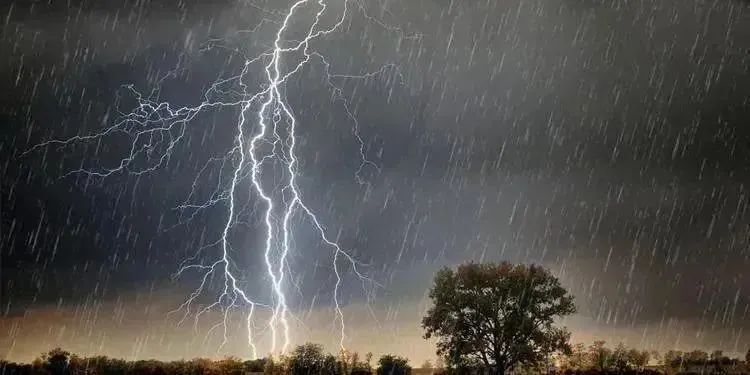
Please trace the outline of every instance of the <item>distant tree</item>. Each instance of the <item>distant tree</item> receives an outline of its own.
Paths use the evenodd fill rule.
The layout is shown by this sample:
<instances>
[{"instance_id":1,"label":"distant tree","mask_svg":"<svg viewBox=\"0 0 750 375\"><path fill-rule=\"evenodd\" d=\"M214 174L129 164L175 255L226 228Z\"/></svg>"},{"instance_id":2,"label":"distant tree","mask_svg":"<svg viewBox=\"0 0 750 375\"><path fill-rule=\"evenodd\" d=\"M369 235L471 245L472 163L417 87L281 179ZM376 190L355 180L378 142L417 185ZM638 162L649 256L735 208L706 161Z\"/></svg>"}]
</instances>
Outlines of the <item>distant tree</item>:
<instances>
[{"instance_id":1,"label":"distant tree","mask_svg":"<svg viewBox=\"0 0 750 375\"><path fill-rule=\"evenodd\" d=\"M612 352L612 356L611 363L614 368L620 372L623 372L631 368L631 366L628 348L622 343L619 343Z\"/></svg>"},{"instance_id":2,"label":"distant tree","mask_svg":"<svg viewBox=\"0 0 750 375\"><path fill-rule=\"evenodd\" d=\"M43 359L38 357L33 360L32 359L31 367L32 365L32 370L37 373L40 372L44 371L44 367L45 363L44 363Z\"/></svg>"},{"instance_id":3,"label":"distant tree","mask_svg":"<svg viewBox=\"0 0 750 375\"><path fill-rule=\"evenodd\" d=\"M51 350L47 353L43 354L44 366L50 373L54 375L61 374L69 374L68 361L70 356L70 352L64 350L58 347Z\"/></svg>"},{"instance_id":4,"label":"distant tree","mask_svg":"<svg viewBox=\"0 0 750 375\"><path fill-rule=\"evenodd\" d=\"M679 371L683 368L684 364L684 355L682 351L668 350L664 355L662 359L663 368L666 373L673 373Z\"/></svg>"},{"instance_id":5,"label":"distant tree","mask_svg":"<svg viewBox=\"0 0 750 375\"><path fill-rule=\"evenodd\" d=\"M325 357L322 346L317 344L309 343L297 346L289 356L288 361L290 373L294 375L305 375L320 374L323 368Z\"/></svg>"},{"instance_id":6,"label":"distant tree","mask_svg":"<svg viewBox=\"0 0 750 375\"><path fill-rule=\"evenodd\" d=\"M340 371L340 367L336 357L331 354L327 354L324 359L323 362L322 370L321 374L341 375Z\"/></svg>"},{"instance_id":7,"label":"distant tree","mask_svg":"<svg viewBox=\"0 0 750 375\"><path fill-rule=\"evenodd\" d=\"M365 356L365 360L366 368L371 371L372 371L372 366L371 362L372 362L373 353L372 352L368 352Z\"/></svg>"},{"instance_id":8,"label":"distant tree","mask_svg":"<svg viewBox=\"0 0 750 375\"><path fill-rule=\"evenodd\" d=\"M583 343L579 343L572 346L570 353L563 353L560 359L560 364L561 368L565 369L576 370L582 370L586 369L590 367L590 363L589 359L588 354L585 347Z\"/></svg>"},{"instance_id":9,"label":"distant tree","mask_svg":"<svg viewBox=\"0 0 750 375\"><path fill-rule=\"evenodd\" d=\"M349 375L367 375L371 374L371 367L369 363L371 358L372 353L367 353L365 361L361 361L357 352L353 352L350 357L350 361L349 368L350 368Z\"/></svg>"},{"instance_id":10,"label":"distant tree","mask_svg":"<svg viewBox=\"0 0 750 375\"><path fill-rule=\"evenodd\" d=\"M689 365L694 366L703 366L707 364L709 360L709 354L702 350L694 350L684 354L684 362Z\"/></svg>"},{"instance_id":11,"label":"distant tree","mask_svg":"<svg viewBox=\"0 0 750 375\"><path fill-rule=\"evenodd\" d=\"M288 373L286 365L288 364L287 358L281 357L276 361L272 356L269 356L265 362L263 373L266 375L283 375Z\"/></svg>"},{"instance_id":12,"label":"distant tree","mask_svg":"<svg viewBox=\"0 0 750 375\"><path fill-rule=\"evenodd\" d=\"M748 349L747 353L745 355L745 364L750 367L750 349Z\"/></svg>"},{"instance_id":13,"label":"distant tree","mask_svg":"<svg viewBox=\"0 0 750 375\"><path fill-rule=\"evenodd\" d=\"M398 356L388 354L380 357L378 364L377 375L407 375L411 374L411 368L408 364L408 359Z\"/></svg>"},{"instance_id":14,"label":"distant tree","mask_svg":"<svg viewBox=\"0 0 750 375\"><path fill-rule=\"evenodd\" d=\"M589 346L588 351L588 356L590 361L590 365L595 369L600 371L604 371L610 368L612 363L612 351L605 346L606 342L601 340L597 341L594 341L592 345Z\"/></svg>"},{"instance_id":15,"label":"distant tree","mask_svg":"<svg viewBox=\"0 0 750 375\"><path fill-rule=\"evenodd\" d=\"M338 372L342 374L351 374L354 369L357 365L359 360L359 354L356 352L351 352L345 349L340 349L339 354L338 360L337 362L339 367Z\"/></svg>"},{"instance_id":16,"label":"distant tree","mask_svg":"<svg viewBox=\"0 0 750 375\"><path fill-rule=\"evenodd\" d=\"M108 358L105 356L95 356L86 359L86 367L90 369L92 372L99 373L104 373L108 365Z\"/></svg>"},{"instance_id":17,"label":"distant tree","mask_svg":"<svg viewBox=\"0 0 750 375\"><path fill-rule=\"evenodd\" d=\"M213 362L207 358L195 358L189 361L189 370L191 374L209 374L213 372L218 372L215 367Z\"/></svg>"},{"instance_id":18,"label":"distant tree","mask_svg":"<svg viewBox=\"0 0 750 375\"><path fill-rule=\"evenodd\" d=\"M78 375L79 374L85 374L88 366L88 360L79 356L75 354L71 354L71 355L68 361L68 366L70 374Z\"/></svg>"},{"instance_id":19,"label":"distant tree","mask_svg":"<svg viewBox=\"0 0 750 375\"><path fill-rule=\"evenodd\" d=\"M630 349L628 352L628 362L637 370L641 371L647 366L649 362L652 354L648 351L642 351L635 349Z\"/></svg>"},{"instance_id":20,"label":"distant tree","mask_svg":"<svg viewBox=\"0 0 750 375\"><path fill-rule=\"evenodd\" d=\"M520 364L541 362L557 351L569 352L569 332L564 328L554 327L554 319L575 313L573 298L547 270L538 266L513 265L505 262L499 264L467 264L459 266L456 271L446 268L437 273L429 295L434 304L422 321L422 326L426 330L425 338L438 337L438 355L445 356L451 366L480 363L487 368L494 368L497 373L502 374Z\"/></svg>"}]
</instances>

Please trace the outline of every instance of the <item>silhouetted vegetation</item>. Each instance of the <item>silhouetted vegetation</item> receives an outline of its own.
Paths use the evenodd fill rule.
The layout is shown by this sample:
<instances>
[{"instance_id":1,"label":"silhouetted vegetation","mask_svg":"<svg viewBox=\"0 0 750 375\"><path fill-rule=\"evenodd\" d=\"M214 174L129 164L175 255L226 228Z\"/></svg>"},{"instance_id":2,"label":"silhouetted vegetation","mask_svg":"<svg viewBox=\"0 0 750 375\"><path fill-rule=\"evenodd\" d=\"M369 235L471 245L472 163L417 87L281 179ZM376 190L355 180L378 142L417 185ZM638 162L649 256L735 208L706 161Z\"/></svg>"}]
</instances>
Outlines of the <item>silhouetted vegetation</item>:
<instances>
[{"instance_id":1,"label":"silhouetted vegetation","mask_svg":"<svg viewBox=\"0 0 750 375\"><path fill-rule=\"evenodd\" d=\"M25 374L42 375L90 375L109 374L166 375L177 374L200 375L239 375L251 373L263 373L267 360L263 359L243 361L235 357L228 357L218 360L199 358L188 360L170 361L146 360L128 361L121 359L104 356L82 357L68 352L59 348L55 348L47 353L44 353L30 364L19 364L0 360L0 374L5 375Z\"/></svg>"},{"instance_id":2,"label":"silhouetted vegetation","mask_svg":"<svg viewBox=\"0 0 750 375\"><path fill-rule=\"evenodd\" d=\"M398 356L388 354L383 356L379 359L378 364L377 375L407 375L411 374L411 368L408 364L408 359Z\"/></svg>"},{"instance_id":3,"label":"silhouetted vegetation","mask_svg":"<svg viewBox=\"0 0 750 375\"><path fill-rule=\"evenodd\" d=\"M500 264L489 263L460 265L455 271L446 267L437 273L430 295L434 305L423 319L422 325L426 331L425 338L438 337L437 354L446 358L450 368L467 371L478 368L491 369L493 373L502 374L519 366L539 363L555 352L566 352L570 350L568 343L569 331L554 325L554 320L575 313L573 298L560 284L557 278L544 268L536 266L514 265L504 262Z\"/></svg>"},{"instance_id":4,"label":"silhouetted vegetation","mask_svg":"<svg viewBox=\"0 0 750 375\"><path fill-rule=\"evenodd\" d=\"M554 318L571 314L575 309L571 296L547 270L536 266L515 266L507 263L495 264L465 264L456 270L444 269L437 274L430 295L434 304L422 322L428 337L439 337L436 362L425 361L420 369L412 369L407 358L392 354L382 355L373 368L371 352L361 358L358 353L341 350L337 355L326 353L321 345L310 343L298 346L287 355L244 361L234 356L216 360L200 358L167 362L154 360L129 361L104 356L82 357L59 348L44 353L29 364L0 361L0 375L234 375L257 374L280 375L395 375L422 374L493 375L511 372L515 375L538 374L592 375L611 374L627 375L632 374L750 374L750 349L743 360L726 356L721 350L710 353L700 350L686 352L671 350L663 354L627 347L621 343L610 349L604 341L595 341L589 345L568 343L569 334L565 329L554 327Z\"/></svg>"},{"instance_id":5,"label":"silhouetted vegetation","mask_svg":"<svg viewBox=\"0 0 750 375\"><path fill-rule=\"evenodd\" d=\"M325 353L320 345L308 343L297 347L288 355L277 358L269 358L244 361L234 357L213 360L202 358L174 361L143 360L131 361L103 356L81 357L58 348L48 351L27 365L0 360L0 375L175 375L179 374L196 375L239 375L248 374L291 375L355 375L460 374L494 374L494 370L479 366L472 368L443 368L443 361L440 357L433 363L426 360L420 369L412 369L407 358L391 354L382 355L374 368L371 364L373 356L368 353L362 360L357 352L342 351L335 355ZM731 358L718 351L710 353L700 350L686 352L668 351L662 355L658 352L639 350L619 344L610 349L604 341L596 341L589 345L579 344L573 345L570 352L556 354L536 363L529 363L516 366L512 371L514 375L539 374L574 375L649 375L664 374L668 375L717 374L750 374L747 359Z\"/></svg>"},{"instance_id":6,"label":"silhouetted vegetation","mask_svg":"<svg viewBox=\"0 0 750 375\"><path fill-rule=\"evenodd\" d=\"M622 344L618 344L613 350L607 347L605 341L596 341L587 347L583 344L575 344L569 354L556 356L555 360L558 371L567 374L661 374L745 374L750 371L747 361L743 362L738 358L731 358L725 355L720 351L715 351L711 354L701 350L696 350L685 352L670 350L662 355L658 352L628 348Z\"/></svg>"}]
</instances>

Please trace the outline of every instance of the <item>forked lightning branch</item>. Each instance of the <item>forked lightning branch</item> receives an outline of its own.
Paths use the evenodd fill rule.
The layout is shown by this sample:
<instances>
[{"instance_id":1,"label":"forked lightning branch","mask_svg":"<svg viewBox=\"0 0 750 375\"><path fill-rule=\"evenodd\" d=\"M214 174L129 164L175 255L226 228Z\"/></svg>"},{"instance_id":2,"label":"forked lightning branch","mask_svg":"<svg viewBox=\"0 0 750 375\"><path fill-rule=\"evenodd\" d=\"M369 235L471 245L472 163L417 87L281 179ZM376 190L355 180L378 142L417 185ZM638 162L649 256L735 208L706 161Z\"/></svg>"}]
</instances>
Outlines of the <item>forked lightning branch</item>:
<instances>
[{"instance_id":1,"label":"forked lightning branch","mask_svg":"<svg viewBox=\"0 0 750 375\"><path fill-rule=\"evenodd\" d=\"M200 125L195 119L199 114L213 108L238 108L236 123L225 124L235 132L232 148L217 160L231 171L231 177L221 181L210 199L201 204L186 204L178 208L198 210L221 205L227 209L221 235L214 244L221 250L210 262L196 262L197 257L191 257L178 267L178 276L188 272L199 272L200 284L176 310L183 313L181 323L192 316L196 322L210 311L220 311L222 318L210 331L222 330L223 339L219 349L226 344L230 333L230 313L241 310L246 316L247 342L253 357L266 353L283 353L288 350L292 337L290 320L294 319L287 294L289 283L288 255L295 250L293 219L299 215L305 218L299 222L308 223L330 250L330 262L335 278L332 297L340 347L344 348L346 336L346 319L342 310L340 291L344 273L352 273L361 280L363 288L377 284L361 270L361 265L348 250L341 247L312 208L307 205L297 182L299 169L297 129L308 124L299 123L287 101L286 83L308 63L322 64L333 96L349 117L354 141L358 142L360 166L354 177L361 183L362 168L373 163L367 160L364 141L360 136L358 123L337 83L343 80L362 79L381 74L398 74L394 66L389 65L365 74L333 73L324 55L312 48L311 42L343 29L342 24L355 12L387 32L397 32L400 38L413 38L402 34L398 28L390 26L368 15L364 4L351 0L299 0L288 8L278 20L265 18L261 23L277 26L270 49L247 60L236 75L216 81L202 95L203 101L195 106L180 107L143 96L132 86L126 86L137 101L137 107L100 132L42 143L33 148L82 142L99 142L109 135L124 134L129 137L129 150L115 165L96 169L82 168L71 172L97 177L105 177L120 173L136 175L152 172L166 166L178 146L185 141L187 127ZM247 186L262 205L263 248L240 248L230 240L230 234L237 224L239 211L238 196ZM270 300L262 300L243 285L241 268L232 259L232 251L262 253ZM259 348L257 342L260 334L269 334L270 348ZM291 36L297 23L306 24L302 39ZM281 174L281 187L276 180L272 187L263 173ZM217 276L223 281L217 292L207 284ZM259 310L269 311L267 322L256 322ZM210 304L198 303L198 299L216 293ZM233 85L241 89L239 93L228 94L224 87ZM260 78L263 84L249 84Z\"/></svg>"}]
</instances>

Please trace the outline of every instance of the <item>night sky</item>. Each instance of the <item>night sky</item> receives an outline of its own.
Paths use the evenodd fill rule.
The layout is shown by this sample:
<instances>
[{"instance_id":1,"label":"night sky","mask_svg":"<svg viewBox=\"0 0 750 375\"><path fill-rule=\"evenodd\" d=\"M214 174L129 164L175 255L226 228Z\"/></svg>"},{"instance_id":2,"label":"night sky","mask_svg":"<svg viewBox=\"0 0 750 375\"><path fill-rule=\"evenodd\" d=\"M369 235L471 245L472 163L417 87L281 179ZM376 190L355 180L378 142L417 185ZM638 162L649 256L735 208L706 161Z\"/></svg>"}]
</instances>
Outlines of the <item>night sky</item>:
<instances>
[{"instance_id":1,"label":"night sky","mask_svg":"<svg viewBox=\"0 0 750 375\"><path fill-rule=\"evenodd\" d=\"M533 262L548 266L574 294L579 313L565 320L576 342L597 338L655 350L702 348L744 353L750 345L750 2L738 0L504 0L500 1L374 0L353 7L339 30L311 44L330 64L329 73L351 75L379 72L364 79L336 77L340 97L327 85L325 65L313 60L286 83L284 93L298 121L299 188L330 236L361 262L361 271L378 283L364 286L345 264L340 300L347 323L345 345L361 352L398 352L418 363L434 356L433 344L421 338L420 319L430 304L425 295L436 269L469 261ZM200 283L201 273L190 270L176 275L186 258L207 263L218 256L217 241L227 219L226 200L201 210L191 209L226 188L228 168L217 160L233 147L238 108L207 109L192 120L167 161L150 173L115 173L105 178L70 172L114 167L129 153L130 140L121 133L73 144L32 148L41 142L100 132L136 107L133 90L179 107L197 105L212 82L238 74L247 60L269 49L289 5L285 2L202 1L13 1L0 5L0 358L27 360L58 344L80 354L100 353L129 358L171 358L232 355L248 357L242 307L231 312L228 344L220 348L220 308L195 318L175 311ZM293 342L317 341L336 351L339 338L333 308L332 248L323 245L304 215L296 215L286 291L294 318ZM249 191L247 178L242 184L241 211L231 235L233 260L241 283L261 301L270 301L262 254L261 201ZM368 164L360 169L360 150L347 109L355 116ZM198 303L212 303L222 282L215 277ZM290 27L289 40L302 35L303 14ZM154 157L134 160L133 168L148 168ZM330 1L332 14L343 11L343 1ZM259 351L268 350L268 337L260 335ZM268 317L259 312L258 326Z\"/></svg>"}]
</instances>

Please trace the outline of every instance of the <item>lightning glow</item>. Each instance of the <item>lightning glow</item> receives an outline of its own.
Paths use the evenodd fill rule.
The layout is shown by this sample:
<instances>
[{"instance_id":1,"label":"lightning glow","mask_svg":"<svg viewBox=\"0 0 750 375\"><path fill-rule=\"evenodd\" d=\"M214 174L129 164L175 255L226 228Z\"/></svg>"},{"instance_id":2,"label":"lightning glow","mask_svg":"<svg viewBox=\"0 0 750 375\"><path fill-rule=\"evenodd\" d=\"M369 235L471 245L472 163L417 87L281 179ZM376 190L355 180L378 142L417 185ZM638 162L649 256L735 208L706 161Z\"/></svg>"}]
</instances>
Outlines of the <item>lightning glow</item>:
<instances>
[{"instance_id":1,"label":"lightning glow","mask_svg":"<svg viewBox=\"0 0 750 375\"><path fill-rule=\"evenodd\" d=\"M239 112L232 147L226 154L209 160L195 178L191 192L184 204L177 207L181 219L191 220L202 210L221 204L226 206L226 219L219 239L201 248L178 267L176 277L193 270L201 273L199 285L175 311L182 314L181 323L193 315L197 329L198 320L208 312L219 308L222 319L207 332L223 331L223 340L219 350L227 343L230 312L240 309L246 314L247 341L253 358L258 356L256 313L259 309L268 309L270 317L266 324L270 337L269 353L286 353L293 339L289 319L294 319L285 290L289 272L287 258L293 250L294 229L291 221L297 214L302 215L332 252L330 261L335 277L333 296L336 326L339 332L339 345L344 348L346 337L346 321L340 301L340 291L344 270L341 263L362 282L363 288L377 286L376 282L362 272L360 263L332 237L313 209L305 203L304 196L297 183L300 165L296 151L298 121L286 100L286 82L311 61L323 64L326 80L336 102L340 102L353 126L352 133L359 147L359 167L355 174L356 181L363 185L362 170L368 166L378 169L376 164L367 159L365 143L360 135L359 125L336 80L364 79L391 73L400 78L396 65L386 65L373 72L358 75L331 73L331 65L321 53L312 49L311 42L340 30L352 9L358 9L367 20L403 38L419 38L405 35L398 29L368 15L363 4L350 0L338 0L340 11L326 27L324 20L332 10L328 0L298 0L291 5L279 20L265 18L256 27L246 32L254 32L266 25L278 25L270 49L253 58L246 58L241 71L236 75L215 81L203 94L203 101L197 106L176 108L168 102L158 102L140 94L132 85L125 87L137 101L137 107L100 132L42 143L29 150L52 145L68 145L78 142L98 142L109 135L123 134L131 138L129 151L115 166L92 169L82 167L71 172L96 177L107 177L117 173L140 175L166 166L197 115L212 108L237 108ZM272 301L262 301L253 295L242 282L241 272L232 258L233 249L230 234L237 226L242 208L238 201L238 194L248 179L251 192L262 203L264 235L262 252ZM217 163L220 172L214 193L204 203L191 203L196 193L198 181L205 171ZM317 7L301 40L286 39L294 19L305 7ZM208 292L210 279L217 275L221 277L223 284L214 302L201 306L197 299ZM218 257L207 263L197 261L201 253L214 246L220 249ZM261 73L263 82L254 91L249 82ZM272 186L269 182L268 173L281 173L281 185L276 178ZM221 176L226 167L231 171L230 176ZM170 71L159 83L175 73ZM257 8L268 14L278 13ZM278 164L284 168L274 170Z\"/></svg>"}]
</instances>

